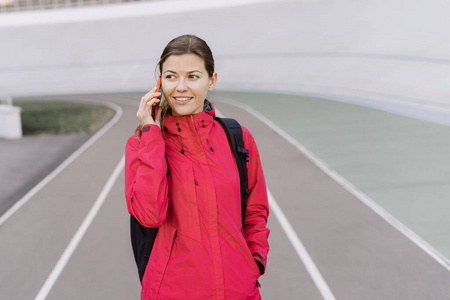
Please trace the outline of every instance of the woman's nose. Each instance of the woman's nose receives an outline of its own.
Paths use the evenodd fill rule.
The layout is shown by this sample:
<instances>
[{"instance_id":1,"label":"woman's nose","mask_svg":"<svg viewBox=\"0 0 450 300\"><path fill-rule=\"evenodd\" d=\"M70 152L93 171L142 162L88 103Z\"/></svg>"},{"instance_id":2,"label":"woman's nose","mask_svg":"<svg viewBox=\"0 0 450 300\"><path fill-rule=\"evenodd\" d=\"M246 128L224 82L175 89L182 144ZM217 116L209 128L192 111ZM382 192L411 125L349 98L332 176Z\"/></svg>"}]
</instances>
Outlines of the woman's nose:
<instances>
[{"instance_id":1,"label":"woman's nose","mask_svg":"<svg viewBox=\"0 0 450 300\"><path fill-rule=\"evenodd\" d=\"M185 84L184 80L181 79L181 81L180 79L177 85L177 91L182 92L187 90L188 89L186 84Z\"/></svg>"}]
</instances>

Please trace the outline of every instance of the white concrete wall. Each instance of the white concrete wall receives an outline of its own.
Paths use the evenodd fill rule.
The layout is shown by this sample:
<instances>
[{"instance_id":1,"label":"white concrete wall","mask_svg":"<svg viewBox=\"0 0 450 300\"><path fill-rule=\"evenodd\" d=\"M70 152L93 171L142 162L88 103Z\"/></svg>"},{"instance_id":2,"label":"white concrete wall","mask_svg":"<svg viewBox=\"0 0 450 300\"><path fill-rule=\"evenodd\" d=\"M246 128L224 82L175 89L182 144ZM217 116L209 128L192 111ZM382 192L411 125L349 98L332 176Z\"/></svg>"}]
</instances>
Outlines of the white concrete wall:
<instances>
[{"instance_id":1,"label":"white concrete wall","mask_svg":"<svg viewBox=\"0 0 450 300\"><path fill-rule=\"evenodd\" d=\"M450 2L445 0L342 0L260 1L256 0L212 1L193 1L181 0L117 5L109 7L83 8L62 11L17 13L0 16L0 94L29 95L133 91L151 89L154 83L154 69L162 49L171 38L186 33L197 34L209 43L215 55L219 77L218 89L266 90L293 93L320 95L348 102L354 102L426 118L450 125L450 39L446 30L450 27Z\"/></svg>"}]
</instances>

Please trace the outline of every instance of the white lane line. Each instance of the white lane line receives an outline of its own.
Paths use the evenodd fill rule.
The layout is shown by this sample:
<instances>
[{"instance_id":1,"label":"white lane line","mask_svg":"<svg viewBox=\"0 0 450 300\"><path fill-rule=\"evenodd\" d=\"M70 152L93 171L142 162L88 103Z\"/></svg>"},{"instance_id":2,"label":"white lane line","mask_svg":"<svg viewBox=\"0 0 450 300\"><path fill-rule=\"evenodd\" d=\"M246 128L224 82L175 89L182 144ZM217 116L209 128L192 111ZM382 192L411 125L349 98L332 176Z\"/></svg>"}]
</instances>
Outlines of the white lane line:
<instances>
[{"instance_id":1,"label":"white lane line","mask_svg":"<svg viewBox=\"0 0 450 300\"><path fill-rule=\"evenodd\" d=\"M104 202L114 184L124 167L125 161L125 156L123 155L120 161L115 168L94 204L80 226L76 233L63 253L52 271L34 300L45 300L69 260L91 224Z\"/></svg>"},{"instance_id":2,"label":"white lane line","mask_svg":"<svg viewBox=\"0 0 450 300\"><path fill-rule=\"evenodd\" d=\"M54 170L49 174L35 186L18 201L7 211L2 215L0 217L0 226L6 221L17 211L25 204L37 193L46 185L51 181L84 152L88 148L92 145L105 133L122 117L123 111L119 106L112 103L105 103L101 102L102 105L106 105L110 107L116 111L116 113L112 119L89 139L79 148L73 153Z\"/></svg>"},{"instance_id":3,"label":"white lane line","mask_svg":"<svg viewBox=\"0 0 450 300\"><path fill-rule=\"evenodd\" d=\"M450 271L450 260L444 256L432 246L401 222L365 194L359 190L343 177L335 171L330 168L304 146L273 122L249 106L231 99L227 98L223 102L240 108L251 114L267 125L294 146L319 168L348 191L361 201L397 230L410 240L447 270Z\"/></svg>"},{"instance_id":4,"label":"white lane line","mask_svg":"<svg viewBox=\"0 0 450 300\"><path fill-rule=\"evenodd\" d=\"M268 193L269 205L271 212L275 214L275 215L289 239L295 250L302 261L322 296L326 300L334 300L336 299L325 281L316 265L298 237L295 231L291 225L271 193L268 189L267 191Z\"/></svg>"}]
</instances>

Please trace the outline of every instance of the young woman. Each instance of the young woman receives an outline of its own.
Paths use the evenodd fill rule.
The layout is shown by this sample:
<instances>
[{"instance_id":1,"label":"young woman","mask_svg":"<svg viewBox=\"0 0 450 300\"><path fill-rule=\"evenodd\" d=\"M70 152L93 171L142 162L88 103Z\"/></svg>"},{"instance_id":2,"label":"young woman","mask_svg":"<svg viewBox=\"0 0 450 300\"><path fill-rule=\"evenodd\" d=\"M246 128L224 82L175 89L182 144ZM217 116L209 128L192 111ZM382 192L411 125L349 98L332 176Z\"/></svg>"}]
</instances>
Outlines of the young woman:
<instances>
[{"instance_id":1,"label":"young woman","mask_svg":"<svg viewBox=\"0 0 450 300\"><path fill-rule=\"evenodd\" d=\"M215 111L212 103L206 100L207 92L213 90L217 81L212 53L205 41L191 34L174 38L164 49L159 63L164 99L153 120L150 111L161 95L153 89L142 98L137 114L140 124L134 135L128 139L126 147L126 199L129 213L146 227L159 228L142 283L141 299L260 299L258 279L264 272L269 247L268 242L269 230L266 226L269 211L265 181L257 148L249 131L243 127L244 143L249 152L248 173L249 194L244 227L241 220L241 202L239 173L224 130L214 119Z\"/></svg>"}]
</instances>

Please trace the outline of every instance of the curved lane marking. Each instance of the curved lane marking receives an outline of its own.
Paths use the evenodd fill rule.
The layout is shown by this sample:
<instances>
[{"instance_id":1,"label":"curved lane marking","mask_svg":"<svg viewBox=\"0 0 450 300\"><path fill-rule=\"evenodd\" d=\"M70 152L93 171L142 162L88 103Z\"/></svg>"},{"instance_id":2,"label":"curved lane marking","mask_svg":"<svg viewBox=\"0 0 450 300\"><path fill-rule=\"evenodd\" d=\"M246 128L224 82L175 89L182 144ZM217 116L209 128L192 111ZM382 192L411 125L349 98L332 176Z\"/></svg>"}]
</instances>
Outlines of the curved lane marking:
<instances>
[{"instance_id":1,"label":"curved lane marking","mask_svg":"<svg viewBox=\"0 0 450 300\"><path fill-rule=\"evenodd\" d=\"M91 146L104 134L114 125L116 124L121 117L123 113L122 108L116 104L110 103L100 102L104 105L106 105L116 111L116 113L113 118L90 138L79 148L74 152L54 170L49 174L28 192L8 210L4 214L0 216L0 227L4 223L16 212L44 187L50 182L58 175L76 159L87 149ZM90 101L91 103L94 101Z\"/></svg>"}]
</instances>

